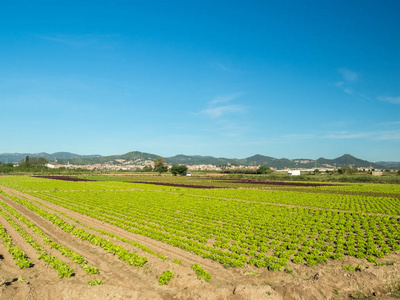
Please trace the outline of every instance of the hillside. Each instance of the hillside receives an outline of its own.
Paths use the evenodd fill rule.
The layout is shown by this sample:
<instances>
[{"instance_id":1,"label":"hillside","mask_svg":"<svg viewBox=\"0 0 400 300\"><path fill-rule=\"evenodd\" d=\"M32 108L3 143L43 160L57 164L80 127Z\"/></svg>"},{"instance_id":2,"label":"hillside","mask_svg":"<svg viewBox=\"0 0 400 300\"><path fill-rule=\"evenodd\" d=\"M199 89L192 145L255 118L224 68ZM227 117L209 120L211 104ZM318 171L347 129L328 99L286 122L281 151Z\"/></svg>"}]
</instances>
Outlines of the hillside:
<instances>
[{"instance_id":1,"label":"hillside","mask_svg":"<svg viewBox=\"0 0 400 300\"><path fill-rule=\"evenodd\" d=\"M0 161L3 163L16 163L23 159L27 156L32 157L43 157L47 159L49 161L61 160L63 159L67 160L76 159L82 159L99 158L102 156L97 154L93 155L81 155L73 153L67 152L58 152L51 154L45 152L41 152L39 153L4 153L0 154Z\"/></svg>"},{"instance_id":2,"label":"hillside","mask_svg":"<svg viewBox=\"0 0 400 300\"><path fill-rule=\"evenodd\" d=\"M316 160L304 158L299 159L277 158L257 154L247 158L238 159L236 158L217 158L212 156L188 155L180 154L172 157L164 157L168 165L169 164L202 165L211 165L222 166L226 165L243 166L257 166L262 165L278 169L291 168L316 168L335 167L350 166L354 168L360 167L366 168L370 167L380 169L385 168L394 168L396 169L400 167L400 162L386 162L372 163L368 161L360 159L348 154L339 157L334 159L327 159L322 157ZM0 161L3 163L16 163L27 156L34 157L44 157L51 163L82 165L101 164L112 164L117 165L125 163L140 165L147 161L154 161L159 155L137 151L133 151L122 155L100 156L102 155L82 155L66 152L58 152L50 154L44 152L40 153L6 153L0 154Z\"/></svg>"}]
</instances>

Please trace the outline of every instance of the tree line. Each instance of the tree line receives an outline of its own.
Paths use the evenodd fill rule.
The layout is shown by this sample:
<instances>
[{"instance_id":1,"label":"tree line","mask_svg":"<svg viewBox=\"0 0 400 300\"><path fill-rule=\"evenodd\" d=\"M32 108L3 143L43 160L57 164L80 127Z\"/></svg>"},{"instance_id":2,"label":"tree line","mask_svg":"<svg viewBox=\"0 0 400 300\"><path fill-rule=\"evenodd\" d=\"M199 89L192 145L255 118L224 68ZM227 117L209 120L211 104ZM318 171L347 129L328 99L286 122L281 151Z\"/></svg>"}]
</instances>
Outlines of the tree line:
<instances>
[{"instance_id":1,"label":"tree line","mask_svg":"<svg viewBox=\"0 0 400 300\"><path fill-rule=\"evenodd\" d=\"M20 161L15 165L12 163L8 163L4 164L0 161L0 173L10 173L14 171L27 172L25 171L31 172L40 171L47 168L48 161L43 157L38 157L40 158L26 156L25 158Z\"/></svg>"},{"instance_id":2,"label":"tree line","mask_svg":"<svg viewBox=\"0 0 400 300\"><path fill-rule=\"evenodd\" d=\"M185 165L172 165L170 169L168 169L168 166L167 166L164 158L160 157L159 157L155 159L154 163L154 167L153 171L155 171L159 173L159 174L164 173L170 171L174 176L179 175L183 176L187 175L188 167Z\"/></svg>"}]
</instances>

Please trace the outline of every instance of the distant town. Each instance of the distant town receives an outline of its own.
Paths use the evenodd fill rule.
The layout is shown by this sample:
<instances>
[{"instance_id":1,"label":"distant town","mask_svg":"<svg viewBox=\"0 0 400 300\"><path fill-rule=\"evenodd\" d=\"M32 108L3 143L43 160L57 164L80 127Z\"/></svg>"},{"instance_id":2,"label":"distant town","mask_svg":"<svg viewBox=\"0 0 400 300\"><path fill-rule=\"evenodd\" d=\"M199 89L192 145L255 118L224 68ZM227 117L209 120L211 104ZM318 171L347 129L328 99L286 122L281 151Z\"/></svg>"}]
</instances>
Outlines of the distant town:
<instances>
[{"instance_id":1,"label":"distant town","mask_svg":"<svg viewBox=\"0 0 400 300\"><path fill-rule=\"evenodd\" d=\"M138 164L132 164L132 162L121 159L117 159L118 165L112 163L98 164L76 165L68 163L66 164L46 164L46 167L54 169L60 168L71 169L81 169L95 171L95 170L100 171L102 170L107 171L138 171L148 167L154 168L154 162L150 160L142 161ZM240 165L233 165L229 164L222 166L207 164L201 164L197 165L187 165L189 171L217 171L241 169L257 170L261 165L250 166ZM316 168L296 168L299 172L293 172L294 168L289 168L279 169L270 167L271 170L279 172L284 172L290 175L300 175L300 172L313 172L317 169L321 172L330 172L336 170L335 166L326 165ZM384 170L380 169L366 168L361 167L355 168L359 171L373 171L373 175L381 175ZM170 168L172 165L166 164Z\"/></svg>"}]
</instances>

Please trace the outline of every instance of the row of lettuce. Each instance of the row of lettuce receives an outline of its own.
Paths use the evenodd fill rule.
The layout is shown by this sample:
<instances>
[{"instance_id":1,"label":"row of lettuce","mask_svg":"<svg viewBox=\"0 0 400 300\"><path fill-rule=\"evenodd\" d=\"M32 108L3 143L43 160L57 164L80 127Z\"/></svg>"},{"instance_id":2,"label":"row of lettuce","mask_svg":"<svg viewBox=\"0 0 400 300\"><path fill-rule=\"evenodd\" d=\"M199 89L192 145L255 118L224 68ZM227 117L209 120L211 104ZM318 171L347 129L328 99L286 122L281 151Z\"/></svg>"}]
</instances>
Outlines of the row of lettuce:
<instances>
[{"instance_id":1,"label":"row of lettuce","mask_svg":"<svg viewBox=\"0 0 400 300\"><path fill-rule=\"evenodd\" d=\"M38 227L28 220L12 207L0 199L0 214L3 218L9 224L22 236L26 243L33 247L37 253L37 259L43 260L51 267L58 271L59 278L68 278L76 274L69 264L58 258L49 254L44 245L48 245L48 248L56 249L64 256L70 258L71 263L80 265L83 270L89 275L95 274L99 274L99 269L88 264L87 259L70 249L54 241ZM23 197L17 197L0 190L0 194L8 199L20 204L26 208L54 224L64 231L92 244L101 247L106 251L115 255L121 260L131 266L140 267L144 266L147 262L147 257L137 255L134 251L129 251L123 247L115 244L111 241L90 233L67 222L57 215L35 205ZM1 239L9 250L16 264L21 268L28 268L33 266L32 259L27 256L22 250L15 245L12 238L8 233L4 226L0 224L0 235ZM126 239L102 230L96 229L103 235L108 235L114 238L124 241L160 258L166 260L165 256L161 255L134 241ZM159 285L167 284L174 276L171 269L162 273L159 279ZM203 278L209 282L210 277L209 273L196 264L193 269L199 278ZM36 234L36 239L18 224L16 219ZM89 285L97 285L104 283L96 278L88 282ZM183 264L176 259L171 261L181 266ZM40 242L36 240L39 236ZM86 226L93 229L96 228Z\"/></svg>"},{"instance_id":2,"label":"row of lettuce","mask_svg":"<svg viewBox=\"0 0 400 300\"><path fill-rule=\"evenodd\" d=\"M271 270L279 270L291 263L304 263L310 266L325 262L330 259L339 260L347 256L352 256L362 259L382 258L394 251L400 251L400 221L396 212L399 206L398 199L379 197L349 195L297 193L291 192L256 190L155 190L143 189L143 186L134 184L101 182L82 183L58 182L54 180L22 179L13 178L6 182L11 187L27 187L26 191L47 201L113 225L128 231L158 240L233 267L242 267L247 264L259 267L267 267ZM377 215L384 208L394 214L385 216ZM38 188L31 191L29 185L36 180ZM388 191L392 193L393 187L389 186ZM337 211L338 207L344 211Z\"/></svg>"}]
</instances>

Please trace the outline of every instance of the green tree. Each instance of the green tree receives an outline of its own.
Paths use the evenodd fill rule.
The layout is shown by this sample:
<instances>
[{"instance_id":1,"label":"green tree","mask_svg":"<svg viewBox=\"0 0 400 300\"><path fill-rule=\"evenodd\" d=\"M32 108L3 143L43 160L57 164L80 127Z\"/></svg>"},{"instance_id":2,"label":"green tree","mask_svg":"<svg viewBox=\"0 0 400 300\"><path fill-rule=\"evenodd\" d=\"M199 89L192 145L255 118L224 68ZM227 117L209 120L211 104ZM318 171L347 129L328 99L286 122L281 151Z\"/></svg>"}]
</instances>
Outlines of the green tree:
<instances>
[{"instance_id":1,"label":"green tree","mask_svg":"<svg viewBox=\"0 0 400 300\"><path fill-rule=\"evenodd\" d=\"M154 160L154 171L156 171L160 174L168 171L168 167L165 162L165 159L161 157L159 157Z\"/></svg>"},{"instance_id":2,"label":"green tree","mask_svg":"<svg viewBox=\"0 0 400 300\"><path fill-rule=\"evenodd\" d=\"M12 163L7 163L9 164L1 164L0 167L0 173L9 173L13 171L14 167Z\"/></svg>"},{"instance_id":3,"label":"green tree","mask_svg":"<svg viewBox=\"0 0 400 300\"><path fill-rule=\"evenodd\" d=\"M37 161L37 165L42 168L43 167L45 167L48 162L44 157L39 157Z\"/></svg>"},{"instance_id":4,"label":"green tree","mask_svg":"<svg viewBox=\"0 0 400 300\"><path fill-rule=\"evenodd\" d=\"M272 172L272 171L269 167L265 166L260 166L257 170L257 174L268 174Z\"/></svg>"},{"instance_id":5,"label":"green tree","mask_svg":"<svg viewBox=\"0 0 400 300\"><path fill-rule=\"evenodd\" d=\"M31 171L39 168L43 168L46 166L47 162L47 160L43 157L38 157L40 158L26 156L25 158L20 161L19 160L18 167L19 169L26 170L31 170Z\"/></svg>"},{"instance_id":6,"label":"green tree","mask_svg":"<svg viewBox=\"0 0 400 300\"><path fill-rule=\"evenodd\" d=\"M338 169L339 174L353 174L357 172L357 169L353 169L353 168L346 166L344 166Z\"/></svg>"},{"instance_id":7,"label":"green tree","mask_svg":"<svg viewBox=\"0 0 400 300\"><path fill-rule=\"evenodd\" d=\"M170 170L173 175L176 176L178 174L182 176L186 175L188 170L188 167L184 165L173 165Z\"/></svg>"},{"instance_id":8,"label":"green tree","mask_svg":"<svg viewBox=\"0 0 400 300\"><path fill-rule=\"evenodd\" d=\"M140 170L143 172L150 172L154 169L150 166L148 165L144 167Z\"/></svg>"}]
</instances>

